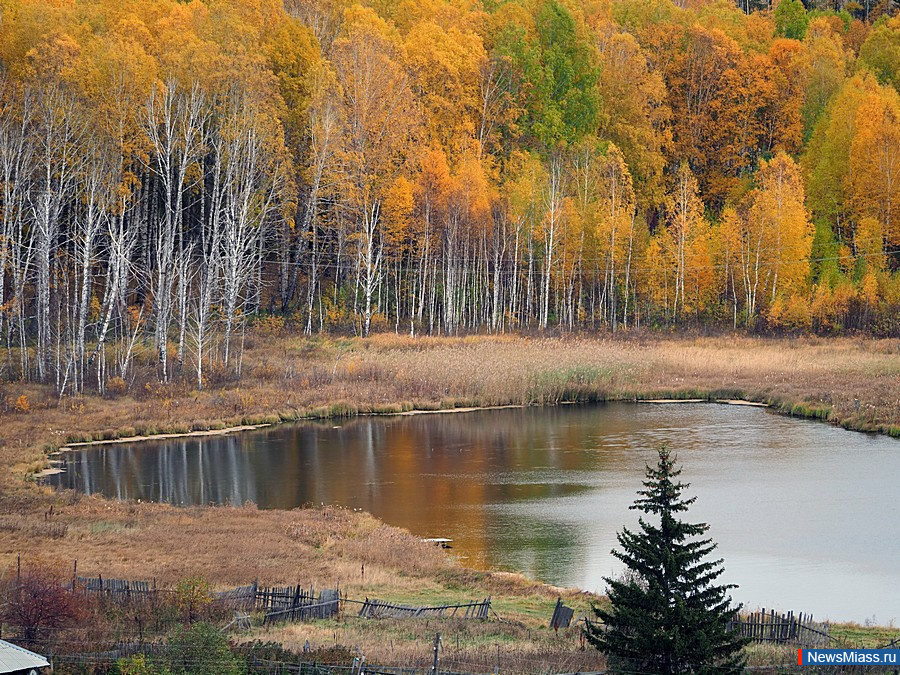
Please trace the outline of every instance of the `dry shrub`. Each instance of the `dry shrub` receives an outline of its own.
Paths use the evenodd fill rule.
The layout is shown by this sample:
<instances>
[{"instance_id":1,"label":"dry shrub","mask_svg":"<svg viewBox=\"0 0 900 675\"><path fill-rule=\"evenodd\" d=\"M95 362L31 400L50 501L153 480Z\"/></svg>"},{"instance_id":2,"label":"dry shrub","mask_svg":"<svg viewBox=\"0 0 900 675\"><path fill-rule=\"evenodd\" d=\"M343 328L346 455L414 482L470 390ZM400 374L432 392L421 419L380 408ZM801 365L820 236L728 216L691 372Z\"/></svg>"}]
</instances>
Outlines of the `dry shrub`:
<instances>
[{"instance_id":1,"label":"dry shrub","mask_svg":"<svg viewBox=\"0 0 900 675\"><path fill-rule=\"evenodd\" d=\"M44 499L35 491L27 489L27 486L19 485L18 489L0 490L0 512L6 515L37 516L44 509L48 508Z\"/></svg>"},{"instance_id":2,"label":"dry shrub","mask_svg":"<svg viewBox=\"0 0 900 675\"><path fill-rule=\"evenodd\" d=\"M416 574L431 572L446 568L449 564L447 556L439 549L404 530L381 524L362 535L344 539L335 547L345 556L360 559L365 563Z\"/></svg>"},{"instance_id":3,"label":"dry shrub","mask_svg":"<svg viewBox=\"0 0 900 675\"><path fill-rule=\"evenodd\" d=\"M112 378L107 382L106 391L106 397L114 399L126 394L128 388L127 384L123 378L117 376Z\"/></svg>"},{"instance_id":4,"label":"dry shrub","mask_svg":"<svg viewBox=\"0 0 900 675\"><path fill-rule=\"evenodd\" d=\"M32 563L24 566L21 574L9 577L0 587L0 595L4 599L0 606L0 621L15 626L25 644L34 644L40 639L46 639L58 631L74 625L88 616L88 602L83 595L65 586L66 574L57 566L47 563Z\"/></svg>"},{"instance_id":5,"label":"dry shrub","mask_svg":"<svg viewBox=\"0 0 900 675\"><path fill-rule=\"evenodd\" d=\"M264 315L256 318L253 323L253 332L261 337L268 338L275 337L283 334L285 327L285 320L283 316L277 315Z\"/></svg>"},{"instance_id":6,"label":"dry shrub","mask_svg":"<svg viewBox=\"0 0 900 675\"><path fill-rule=\"evenodd\" d=\"M279 376L279 370L275 365L265 361L263 364L251 368L249 372L249 376L254 379L262 381L273 380Z\"/></svg>"},{"instance_id":7,"label":"dry shrub","mask_svg":"<svg viewBox=\"0 0 900 675\"><path fill-rule=\"evenodd\" d=\"M385 369L379 364L368 361L360 361L353 359L340 365L335 371L335 379L339 381L350 382L377 382L385 377Z\"/></svg>"},{"instance_id":8,"label":"dry shrub","mask_svg":"<svg viewBox=\"0 0 900 675\"><path fill-rule=\"evenodd\" d=\"M288 529L288 536L292 539L315 548L321 548L330 543L346 538L360 536L375 526L375 521L356 514L350 510L337 506L330 505L317 508L307 508L292 512L298 517L291 522Z\"/></svg>"},{"instance_id":9,"label":"dry shrub","mask_svg":"<svg viewBox=\"0 0 900 675\"><path fill-rule=\"evenodd\" d=\"M221 363L211 363L204 366L203 372L204 386L208 388L214 388L221 387L237 383L240 379L234 369Z\"/></svg>"},{"instance_id":10,"label":"dry shrub","mask_svg":"<svg viewBox=\"0 0 900 675\"><path fill-rule=\"evenodd\" d=\"M328 540L331 533L331 528L326 527L324 523L304 521L300 522L291 523L287 535L301 543L317 548L322 547Z\"/></svg>"},{"instance_id":11,"label":"dry shrub","mask_svg":"<svg viewBox=\"0 0 900 675\"><path fill-rule=\"evenodd\" d=\"M174 590L174 594L176 605L184 618L184 624L189 625L198 620L203 613L213 601L210 583L201 577L195 576L180 580Z\"/></svg>"},{"instance_id":12,"label":"dry shrub","mask_svg":"<svg viewBox=\"0 0 900 675\"><path fill-rule=\"evenodd\" d=\"M489 673L497 671L514 673L595 672L604 668L604 658L594 649L581 650L580 627L559 630L558 635L544 626L528 627L517 621L490 621L467 620L458 618L432 619L345 619L337 635L329 624L284 625L266 630L260 637L281 643L285 648L299 651L307 640L314 651L332 644L353 644L356 654L365 656L366 662L375 665L424 669L432 666L434 633L441 632L440 670L447 672ZM552 602L547 609L552 612Z\"/></svg>"},{"instance_id":13,"label":"dry shrub","mask_svg":"<svg viewBox=\"0 0 900 675\"><path fill-rule=\"evenodd\" d=\"M335 373L334 369L315 364L303 371L300 375L301 381L306 388L319 388L332 383L335 377Z\"/></svg>"},{"instance_id":14,"label":"dry shrub","mask_svg":"<svg viewBox=\"0 0 900 675\"><path fill-rule=\"evenodd\" d=\"M68 525L64 523L45 520L45 521L36 520L27 518L21 515L6 515L0 517L0 531L23 533L31 537L42 538L59 539L65 537L68 531Z\"/></svg>"},{"instance_id":15,"label":"dry shrub","mask_svg":"<svg viewBox=\"0 0 900 675\"><path fill-rule=\"evenodd\" d=\"M14 408L15 412L22 414L27 414L31 411L31 407L27 396L23 394L18 397L15 403Z\"/></svg>"}]
</instances>

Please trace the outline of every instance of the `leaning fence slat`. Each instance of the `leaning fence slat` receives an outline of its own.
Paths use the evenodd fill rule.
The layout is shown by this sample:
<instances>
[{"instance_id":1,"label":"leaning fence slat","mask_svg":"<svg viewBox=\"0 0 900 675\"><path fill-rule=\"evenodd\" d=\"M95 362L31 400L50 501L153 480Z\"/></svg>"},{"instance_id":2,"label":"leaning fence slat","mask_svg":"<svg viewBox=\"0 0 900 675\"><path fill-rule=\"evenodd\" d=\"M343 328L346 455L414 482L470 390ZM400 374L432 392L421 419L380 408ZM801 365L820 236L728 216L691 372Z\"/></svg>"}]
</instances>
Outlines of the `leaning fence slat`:
<instances>
[{"instance_id":1,"label":"leaning fence slat","mask_svg":"<svg viewBox=\"0 0 900 675\"><path fill-rule=\"evenodd\" d=\"M430 606L412 606L385 602L375 599L365 599L358 615L363 618L413 618L426 617L445 618L451 616L456 616L459 610L465 610L464 619L486 619L489 615L491 600L489 596L484 600L465 603Z\"/></svg>"},{"instance_id":2,"label":"leaning fence slat","mask_svg":"<svg viewBox=\"0 0 900 675\"><path fill-rule=\"evenodd\" d=\"M763 608L758 612L754 612L744 615L736 615L728 623L728 629L737 632L743 637L757 643L767 643L792 644L803 647L821 647L833 639L828 633L828 624L815 624L812 615L790 611L786 613L779 613L772 609L767 610Z\"/></svg>"}]
</instances>

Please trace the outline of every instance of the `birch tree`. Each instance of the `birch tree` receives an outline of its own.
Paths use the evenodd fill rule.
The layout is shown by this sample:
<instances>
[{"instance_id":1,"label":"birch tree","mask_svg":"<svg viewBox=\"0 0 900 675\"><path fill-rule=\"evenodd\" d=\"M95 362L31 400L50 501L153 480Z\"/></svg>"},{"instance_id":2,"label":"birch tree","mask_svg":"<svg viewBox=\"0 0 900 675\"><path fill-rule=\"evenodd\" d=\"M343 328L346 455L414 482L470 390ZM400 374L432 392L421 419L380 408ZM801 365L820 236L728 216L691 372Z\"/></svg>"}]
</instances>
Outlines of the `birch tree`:
<instances>
[{"instance_id":1,"label":"birch tree","mask_svg":"<svg viewBox=\"0 0 900 675\"><path fill-rule=\"evenodd\" d=\"M168 335L172 311L172 291L175 278L173 274L176 250L183 242L183 201L189 170L201 157L204 145L204 130L209 113L205 95L196 83L186 90L172 77L164 83L160 83L147 101L144 122L152 151L149 166L159 186L162 214L155 214L155 221L152 225L155 272L153 276L154 319L155 323L154 342L157 350L159 379L164 382L169 380L168 355Z\"/></svg>"},{"instance_id":2,"label":"birch tree","mask_svg":"<svg viewBox=\"0 0 900 675\"><path fill-rule=\"evenodd\" d=\"M222 153L217 159L225 165L222 178L224 191L221 242L221 261L224 337L224 364L231 364L231 341L236 324L241 321L252 298L250 290L255 271L261 263L260 254L260 241L265 239L266 230L278 206L277 198L284 178L282 165L283 141L275 127L266 125L267 118L245 94L233 94L224 120L216 130L221 136L217 143Z\"/></svg>"},{"instance_id":3,"label":"birch tree","mask_svg":"<svg viewBox=\"0 0 900 675\"><path fill-rule=\"evenodd\" d=\"M84 140L84 118L76 93L62 81L51 79L45 74L40 77L47 82L34 94L35 107L33 138L35 143L34 164L34 187L30 199L33 227L32 243L36 262L36 365L39 380L46 382L49 378L53 323L51 319L52 264L59 245L62 212L74 195L83 161L83 155L78 145ZM60 374L57 368L57 387Z\"/></svg>"},{"instance_id":4,"label":"birch tree","mask_svg":"<svg viewBox=\"0 0 900 675\"><path fill-rule=\"evenodd\" d=\"M30 119L32 108L29 91L17 86L5 77L0 77L0 187L3 207L0 211L0 333L5 330L7 349L11 356L13 332L17 324L20 343L20 366L23 377L28 375L27 351L25 347L26 327L24 323L24 307L25 261L30 255L26 249L25 232L32 177L30 170L33 163L33 146L29 138ZM9 290L7 286L7 276L11 279Z\"/></svg>"},{"instance_id":5,"label":"birch tree","mask_svg":"<svg viewBox=\"0 0 900 675\"><path fill-rule=\"evenodd\" d=\"M404 161L405 149L410 139L414 122L414 108L407 74L401 64L401 55L397 47L389 41L385 24L368 10L359 10L346 35L335 42L333 62L343 93L343 121L341 159L347 174L346 203L357 224L357 283L363 295L362 335L368 336L371 325L375 290L382 280L383 243L381 239L381 208L385 193Z\"/></svg>"}]
</instances>

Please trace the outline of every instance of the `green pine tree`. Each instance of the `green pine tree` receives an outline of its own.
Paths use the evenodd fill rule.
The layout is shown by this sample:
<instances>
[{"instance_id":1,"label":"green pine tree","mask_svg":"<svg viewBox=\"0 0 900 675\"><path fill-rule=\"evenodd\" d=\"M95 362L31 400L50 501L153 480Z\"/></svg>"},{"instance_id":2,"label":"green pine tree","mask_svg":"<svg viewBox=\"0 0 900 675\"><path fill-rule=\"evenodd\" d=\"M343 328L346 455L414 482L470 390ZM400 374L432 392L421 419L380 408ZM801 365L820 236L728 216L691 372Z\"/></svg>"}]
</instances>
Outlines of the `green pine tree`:
<instances>
[{"instance_id":1,"label":"green pine tree","mask_svg":"<svg viewBox=\"0 0 900 675\"><path fill-rule=\"evenodd\" d=\"M660 448L658 466L646 468L647 477L632 508L653 516L658 526L640 517L638 533L624 529L617 537L622 551L614 550L613 554L627 565L628 572L622 580L606 578L611 609L593 608L599 622L590 622L586 628L588 641L607 655L611 669L620 672L658 673L668 675L687 673L729 673L741 671L746 661L741 651L746 642L726 626L739 608L733 606L728 591L735 585L720 585L715 583L724 570L721 560L707 559L717 546L711 539L699 539L708 529L708 525L686 523L678 518L696 499L682 499L682 492L690 485L675 481L681 472L667 448Z\"/></svg>"}]
</instances>

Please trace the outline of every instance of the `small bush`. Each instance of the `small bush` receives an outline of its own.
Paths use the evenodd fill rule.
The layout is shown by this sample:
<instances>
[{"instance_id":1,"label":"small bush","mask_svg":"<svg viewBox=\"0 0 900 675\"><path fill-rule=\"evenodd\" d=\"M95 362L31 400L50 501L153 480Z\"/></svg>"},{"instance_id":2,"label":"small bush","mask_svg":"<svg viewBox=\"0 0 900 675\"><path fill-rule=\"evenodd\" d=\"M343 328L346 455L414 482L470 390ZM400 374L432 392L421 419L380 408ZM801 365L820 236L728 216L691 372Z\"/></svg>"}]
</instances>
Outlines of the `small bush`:
<instances>
[{"instance_id":1,"label":"small bush","mask_svg":"<svg viewBox=\"0 0 900 675\"><path fill-rule=\"evenodd\" d=\"M25 568L21 576L8 578L0 590L0 621L17 627L25 644L33 644L39 639L55 636L61 630L74 625L87 616L87 602L85 597L64 586L62 573L53 567L42 565L30 565Z\"/></svg>"},{"instance_id":2,"label":"small bush","mask_svg":"<svg viewBox=\"0 0 900 675\"><path fill-rule=\"evenodd\" d=\"M172 673L199 675L238 675L245 671L245 664L231 652L227 640L220 630L211 624L199 623L191 627L179 629L169 642L169 667Z\"/></svg>"},{"instance_id":3,"label":"small bush","mask_svg":"<svg viewBox=\"0 0 900 675\"><path fill-rule=\"evenodd\" d=\"M167 667L153 663L146 655L140 654L127 658L119 659L116 664L116 668L115 672L119 675L170 675L171 671Z\"/></svg>"},{"instance_id":4,"label":"small bush","mask_svg":"<svg viewBox=\"0 0 900 675\"><path fill-rule=\"evenodd\" d=\"M203 610L212 602L212 597L210 585L206 580L200 577L191 577L180 581L177 585L175 591L176 602L183 615L185 623L189 625L195 621Z\"/></svg>"},{"instance_id":5,"label":"small bush","mask_svg":"<svg viewBox=\"0 0 900 675\"><path fill-rule=\"evenodd\" d=\"M27 396L23 394L18 397L15 403L14 408L17 413L26 414L30 413L30 404Z\"/></svg>"},{"instance_id":6,"label":"small bush","mask_svg":"<svg viewBox=\"0 0 900 675\"><path fill-rule=\"evenodd\" d=\"M257 318L254 323L254 327L257 333L264 337L274 337L280 335L284 332L285 324L284 317L277 315L265 315Z\"/></svg>"},{"instance_id":7,"label":"small bush","mask_svg":"<svg viewBox=\"0 0 900 675\"><path fill-rule=\"evenodd\" d=\"M127 383L120 377L113 377L107 382L106 391L107 398L117 398L125 394L128 388Z\"/></svg>"}]
</instances>

